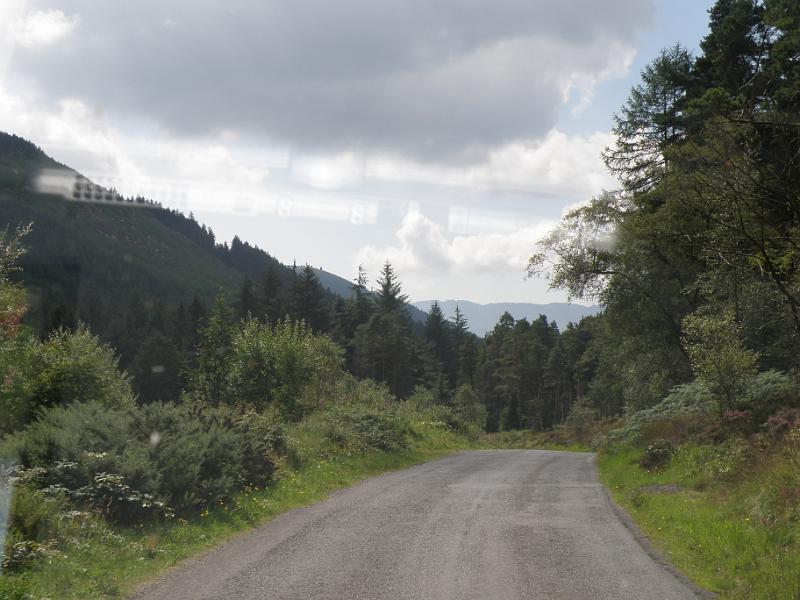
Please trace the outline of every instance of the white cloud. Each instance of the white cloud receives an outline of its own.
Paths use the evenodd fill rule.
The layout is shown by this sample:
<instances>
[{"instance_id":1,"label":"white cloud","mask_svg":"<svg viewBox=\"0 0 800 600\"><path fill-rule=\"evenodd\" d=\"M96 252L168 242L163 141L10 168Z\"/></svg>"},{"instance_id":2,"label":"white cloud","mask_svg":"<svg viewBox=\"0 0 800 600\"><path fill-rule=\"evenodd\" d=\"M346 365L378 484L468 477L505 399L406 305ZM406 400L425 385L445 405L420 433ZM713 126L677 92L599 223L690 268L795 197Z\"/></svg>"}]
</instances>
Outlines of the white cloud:
<instances>
[{"instance_id":1,"label":"white cloud","mask_svg":"<svg viewBox=\"0 0 800 600\"><path fill-rule=\"evenodd\" d=\"M19 46L30 49L52 45L71 34L79 25L81 18L77 15L66 15L62 10L38 10L30 13L23 17L12 22L8 26L8 33Z\"/></svg>"},{"instance_id":2,"label":"white cloud","mask_svg":"<svg viewBox=\"0 0 800 600\"><path fill-rule=\"evenodd\" d=\"M292 161L292 177L299 182L320 189L334 189L362 184L365 168L364 157L353 152L346 152L329 156L297 156Z\"/></svg>"},{"instance_id":3,"label":"white cloud","mask_svg":"<svg viewBox=\"0 0 800 600\"><path fill-rule=\"evenodd\" d=\"M509 232L490 232L471 235L449 235L441 225L422 214L416 206L411 206L396 233L397 244L380 247L369 245L362 247L357 254L357 263L362 263L374 271L388 259L402 272L410 276L437 276L452 274L468 277L473 274L497 273L502 272L513 275L522 275L529 256L534 251L536 242L554 226L556 222L543 220L523 226Z\"/></svg>"},{"instance_id":4,"label":"white cloud","mask_svg":"<svg viewBox=\"0 0 800 600\"><path fill-rule=\"evenodd\" d=\"M364 265L373 277L387 259L393 264L406 292L413 300L432 299L467 299L478 302L509 301L536 302L549 302L566 301L564 293L549 290L547 281L526 278L525 266L538 241L555 225L554 221L543 220L525 224L509 231L488 232L471 235L453 235L412 206L407 213L395 235L397 242L386 246L364 246L357 253L355 263ZM490 224L499 224L496 219Z\"/></svg>"},{"instance_id":5,"label":"white cloud","mask_svg":"<svg viewBox=\"0 0 800 600\"><path fill-rule=\"evenodd\" d=\"M449 165L480 164L494 151L530 140L541 140L554 126L574 95L584 107L597 83L627 73L637 34L649 25L654 12L654 0L559 0L496 0L489 11L482 2L453 0L400 2L389 6L367 0L291 2L244 0L234 3L177 3L160 0L139 0L135 3L59 0L60 10L39 11L15 22L14 31L19 43L32 47L59 40L75 29L79 12L81 35L71 36L68 53L18 52L10 68L12 76L49 98L77 97L91 106L100 105L116 117L146 118L181 136L211 137L221 130L240 132L305 155L335 155L351 152ZM342 185L314 168L310 178L324 186Z\"/></svg>"},{"instance_id":6,"label":"white cloud","mask_svg":"<svg viewBox=\"0 0 800 600\"><path fill-rule=\"evenodd\" d=\"M601 151L612 142L612 134L599 131L588 135L568 135L554 128L541 140L525 140L503 146L491 152L486 161L469 167L450 167L388 158L376 158L367 162L366 176L380 180L416 182L493 190L511 189L557 195L575 200L596 194L600 189L616 187L616 183L605 167L600 157Z\"/></svg>"}]
</instances>

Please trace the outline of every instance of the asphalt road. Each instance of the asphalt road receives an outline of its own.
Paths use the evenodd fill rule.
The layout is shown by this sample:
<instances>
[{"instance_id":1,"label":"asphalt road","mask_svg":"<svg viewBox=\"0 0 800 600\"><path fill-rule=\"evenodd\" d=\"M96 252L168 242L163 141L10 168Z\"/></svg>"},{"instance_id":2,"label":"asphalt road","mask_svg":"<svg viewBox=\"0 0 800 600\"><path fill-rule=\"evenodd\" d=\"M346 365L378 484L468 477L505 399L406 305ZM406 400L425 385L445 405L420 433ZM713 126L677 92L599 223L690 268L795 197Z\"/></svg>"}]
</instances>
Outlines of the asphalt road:
<instances>
[{"instance_id":1,"label":"asphalt road","mask_svg":"<svg viewBox=\"0 0 800 600\"><path fill-rule=\"evenodd\" d=\"M427 599L669 599L696 598L689 586L651 558L618 516L597 479L593 455L550 451L492 450L467 452L372 479L332 495L327 501L285 514L266 525L172 571L134 596L137 600L210 599Z\"/></svg>"}]
</instances>

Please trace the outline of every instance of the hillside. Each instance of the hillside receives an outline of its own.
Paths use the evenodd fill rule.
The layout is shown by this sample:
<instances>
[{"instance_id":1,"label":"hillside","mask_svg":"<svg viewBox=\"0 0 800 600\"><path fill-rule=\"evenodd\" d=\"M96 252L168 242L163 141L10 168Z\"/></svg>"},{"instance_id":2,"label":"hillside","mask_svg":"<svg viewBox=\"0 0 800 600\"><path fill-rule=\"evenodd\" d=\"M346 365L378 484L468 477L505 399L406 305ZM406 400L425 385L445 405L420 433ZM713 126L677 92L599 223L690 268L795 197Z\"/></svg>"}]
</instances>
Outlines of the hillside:
<instances>
[{"instance_id":1,"label":"hillside","mask_svg":"<svg viewBox=\"0 0 800 600\"><path fill-rule=\"evenodd\" d=\"M42 193L37 185L38 175L56 170L66 192L77 182L87 190L91 184L76 172L58 163L33 144L17 136L0 133L0 228L13 228L31 224L31 231L24 242L28 250L21 262L21 281L28 291L27 323L40 335L59 326L73 326L80 321L88 323L93 330L113 345L125 357L136 347L133 338L154 320L162 320L180 304L189 305L195 297L207 307L220 290L233 300L245 275L258 280L272 264L282 287L286 287L291 271L263 251L235 238L230 246L216 243L213 232L191 218L140 198L125 200L103 190L84 202L52 193Z\"/></svg>"},{"instance_id":2,"label":"hillside","mask_svg":"<svg viewBox=\"0 0 800 600\"><path fill-rule=\"evenodd\" d=\"M517 320L524 319L531 321L544 314L550 322L554 322L563 328L568 322L578 323L583 317L598 314L603 308L599 306L586 306L577 304L559 303L538 304L522 303L498 303L482 304L461 300L447 300L438 302L446 316L452 317L457 305L464 314L469 323L469 329L477 335L482 336L491 331L503 313L508 312ZM428 312L434 300L425 300L412 303L416 308Z\"/></svg>"}]
</instances>

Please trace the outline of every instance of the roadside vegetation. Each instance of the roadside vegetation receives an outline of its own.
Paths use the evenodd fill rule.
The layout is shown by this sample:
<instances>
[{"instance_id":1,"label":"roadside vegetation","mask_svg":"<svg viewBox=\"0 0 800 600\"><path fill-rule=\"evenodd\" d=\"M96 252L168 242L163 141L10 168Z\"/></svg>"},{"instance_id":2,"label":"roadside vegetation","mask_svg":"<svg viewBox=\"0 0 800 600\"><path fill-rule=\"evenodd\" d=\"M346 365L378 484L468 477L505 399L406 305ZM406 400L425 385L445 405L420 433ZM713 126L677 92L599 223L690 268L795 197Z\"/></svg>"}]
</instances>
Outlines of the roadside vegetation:
<instances>
[{"instance_id":1,"label":"roadside vegetation","mask_svg":"<svg viewBox=\"0 0 800 600\"><path fill-rule=\"evenodd\" d=\"M324 499L331 491L354 484L363 478L429 460L453 451L473 446L475 437L454 429L438 419L443 415L408 404L387 412L385 402L394 402L383 389L356 392L369 395L339 401L294 424L273 426L268 439L271 470L268 478L244 484L215 495L214 501L203 501L171 514L165 505L154 509L153 503L128 489L120 490L121 478L111 482L113 499L103 489L95 496L83 495L77 503L67 489L42 488L39 482L27 480L17 482L3 575L0 579L0 598L122 598L140 582L174 564L291 509Z\"/></svg>"},{"instance_id":2,"label":"roadside vegetation","mask_svg":"<svg viewBox=\"0 0 800 600\"><path fill-rule=\"evenodd\" d=\"M135 395L129 375L119 369L115 352L83 326L57 330L41 341L22 324L25 293L9 279L23 250L24 230L0 235L0 357L5 375L1 393L4 406L0 514L4 536L0 598L73 598L122 597L138 581L233 534L287 510L322 498L329 492L374 474L424 461L478 443L486 412L469 387L460 387L449 406L438 403L433 393L419 386L400 403L383 383L354 377L344 370L343 351L327 335L315 334L301 322L283 321L270 326L250 317L235 320L221 297L203 324L194 367L187 367L187 387L176 402L143 402Z\"/></svg>"},{"instance_id":3,"label":"roadside vegetation","mask_svg":"<svg viewBox=\"0 0 800 600\"><path fill-rule=\"evenodd\" d=\"M800 406L800 384L788 376L769 372L754 377L737 410L728 411L720 418L713 404L688 404L668 398L657 407L631 414L621 427L596 437L601 477L618 503L628 510L651 541L678 568L705 589L719 593L723 598L798 598L800 590L800 409L780 406ZM690 392L703 397L703 390L679 388L673 395L683 397Z\"/></svg>"}]
</instances>

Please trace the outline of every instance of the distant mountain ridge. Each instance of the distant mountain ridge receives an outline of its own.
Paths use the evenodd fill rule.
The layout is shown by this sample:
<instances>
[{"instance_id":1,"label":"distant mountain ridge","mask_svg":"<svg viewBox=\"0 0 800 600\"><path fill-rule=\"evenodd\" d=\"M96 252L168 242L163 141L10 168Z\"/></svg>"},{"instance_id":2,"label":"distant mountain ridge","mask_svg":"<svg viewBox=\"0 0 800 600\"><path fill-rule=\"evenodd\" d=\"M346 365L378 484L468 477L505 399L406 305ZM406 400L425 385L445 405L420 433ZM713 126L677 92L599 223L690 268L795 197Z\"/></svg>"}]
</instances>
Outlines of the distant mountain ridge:
<instances>
[{"instance_id":1,"label":"distant mountain ridge","mask_svg":"<svg viewBox=\"0 0 800 600\"><path fill-rule=\"evenodd\" d=\"M457 305L468 321L470 330L477 335L482 336L492 330L504 312L509 312L517 321L524 318L530 321L544 314L550 322L556 322L562 329L570 322L578 323L583 317L594 315L601 311L602 307L598 305L588 306L569 303L553 303L543 304L521 303L497 303L481 304L463 300L446 300L438 302L446 316L452 317ZM415 307L425 312L429 311L434 300L425 300L412 303Z\"/></svg>"}]
</instances>

